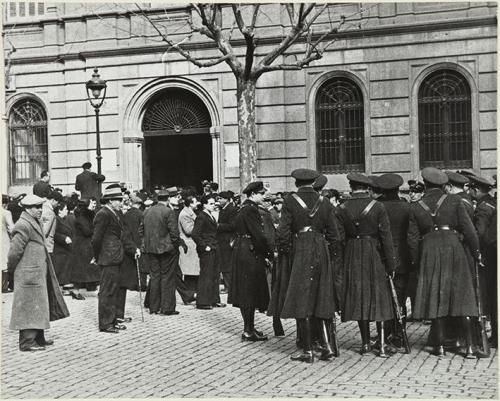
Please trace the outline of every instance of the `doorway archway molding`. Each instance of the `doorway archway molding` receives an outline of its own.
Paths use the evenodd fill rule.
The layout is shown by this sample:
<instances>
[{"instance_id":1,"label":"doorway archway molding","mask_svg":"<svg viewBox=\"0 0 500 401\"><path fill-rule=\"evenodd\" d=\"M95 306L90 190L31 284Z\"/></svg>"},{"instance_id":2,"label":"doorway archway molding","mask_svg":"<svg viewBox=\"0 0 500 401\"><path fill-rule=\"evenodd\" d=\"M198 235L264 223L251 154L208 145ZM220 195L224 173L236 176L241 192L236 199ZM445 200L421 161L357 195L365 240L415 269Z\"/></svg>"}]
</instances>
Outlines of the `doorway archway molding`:
<instances>
[{"instance_id":1,"label":"doorway archway molding","mask_svg":"<svg viewBox=\"0 0 500 401\"><path fill-rule=\"evenodd\" d=\"M202 82L179 76L169 76L155 79L143 85L127 99L123 115L121 119L122 123L121 131L122 135L122 141L121 145L123 158L120 168L121 178L131 189L140 189L143 185L143 152L144 134L142 130L142 122L148 101L155 95L163 90L171 88L188 90L201 99L208 111L212 124L209 130L212 144L213 180L220 183L223 178L223 169L222 162L223 142L221 138L221 129L219 109L216 102L217 97L205 88Z\"/></svg>"}]
</instances>

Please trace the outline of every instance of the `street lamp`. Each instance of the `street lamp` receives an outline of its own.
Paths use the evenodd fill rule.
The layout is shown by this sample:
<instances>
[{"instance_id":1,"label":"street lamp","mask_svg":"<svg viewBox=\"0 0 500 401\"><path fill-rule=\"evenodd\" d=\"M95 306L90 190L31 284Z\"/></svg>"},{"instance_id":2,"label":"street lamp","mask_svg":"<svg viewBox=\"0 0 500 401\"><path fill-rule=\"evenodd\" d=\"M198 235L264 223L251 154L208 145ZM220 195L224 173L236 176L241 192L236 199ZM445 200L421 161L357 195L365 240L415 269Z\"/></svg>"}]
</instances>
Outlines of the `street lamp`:
<instances>
[{"instance_id":1,"label":"street lamp","mask_svg":"<svg viewBox=\"0 0 500 401\"><path fill-rule=\"evenodd\" d=\"M97 68L94 68L94 72L91 79L86 83L86 87L88 99L90 103L94 107L96 118L96 147L97 171L100 176L101 174L101 162L102 158L101 153L100 139L99 118L99 110L103 103L106 95L106 90L107 86L105 81L101 79ZM102 193L101 188L103 183L99 180L99 197ZM101 99L101 92L104 88L103 94Z\"/></svg>"}]
</instances>

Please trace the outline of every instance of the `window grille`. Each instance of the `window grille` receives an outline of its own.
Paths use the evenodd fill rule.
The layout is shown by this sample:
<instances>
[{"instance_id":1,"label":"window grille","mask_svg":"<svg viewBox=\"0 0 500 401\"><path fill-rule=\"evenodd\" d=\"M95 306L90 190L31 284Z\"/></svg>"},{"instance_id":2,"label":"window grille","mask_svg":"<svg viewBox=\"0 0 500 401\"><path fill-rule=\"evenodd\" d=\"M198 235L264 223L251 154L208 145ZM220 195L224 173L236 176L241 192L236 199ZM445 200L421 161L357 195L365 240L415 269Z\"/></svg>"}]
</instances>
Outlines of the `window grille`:
<instances>
[{"instance_id":1,"label":"window grille","mask_svg":"<svg viewBox=\"0 0 500 401\"><path fill-rule=\"evenodd\" d=\"M181 133L187 134L208 133L211 121L207 108L197 96L188 91L180 89L169 89L162 92L151 100L148 105L143 120L142 127L145 136L158 135L169 135Z\"/></svg>"},{"instance_id":2,"label":"window grille","mask_svg":"<svg viewBox=\"0 0 500 401\"><path fill-rule=\"evenodd\" d=\"M47 119L45 111L39 103L31 99L24 99L15 104L10 112L8 125L10 146L10 176L12 185L27 185L34 184L39 178L42 171L48 169L47 123Z\"/></svg>"},{"instance_id":3,"label":"window grille","mask_svg":"<svg viewBox=\"0 0 500 401\"><path fill-rule=\"evenodd\" d=\"M321 85L316 98L316 124L317 158L318 170L324 173L342 173L365 170L364 137L364 113L363 96L359 87L351 80L344 77L336 77Z\"/></svg>"},{"instance_id":4,"label":"window grille","mask_svg":"<svg viewBox=\"0 0 500 401\"><path fill-rule=\"evenodd\" d=\"M471 116L471 101L470 88L465 78L457 72L452 70L438 70L428 76L419 89L418 102L420 167L433 167L450 169L459 168L472 168L472 139Z\"/></svg>"},{"instance_id":5,"label":"window grille","mask_svg":"<svg viewBox=\"0 0 500 401\"><path fill-rule=\"evenodd\" d=\"M19 22L35 20L36 18L45 14L45 3L41 2L8 2L8 12L4 13L5 18L5 22Z\"/></svg>"}]
</instances>

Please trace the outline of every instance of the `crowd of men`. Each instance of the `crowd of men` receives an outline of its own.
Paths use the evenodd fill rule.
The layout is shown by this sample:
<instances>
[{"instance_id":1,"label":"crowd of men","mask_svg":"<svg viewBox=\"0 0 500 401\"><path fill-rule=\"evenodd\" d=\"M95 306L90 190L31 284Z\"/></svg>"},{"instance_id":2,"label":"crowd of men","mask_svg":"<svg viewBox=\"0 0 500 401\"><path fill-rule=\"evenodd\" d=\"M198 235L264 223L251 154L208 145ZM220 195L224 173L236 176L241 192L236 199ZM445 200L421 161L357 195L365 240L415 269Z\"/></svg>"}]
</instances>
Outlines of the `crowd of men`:
<instances>
[{"instance_id":1,"label":"crowd of men","mask_svg":"<svg viewBox=\"0 0 500 401\"><path fill-rule=\"evenodd\" d=\"M230 304L240 309L243 322L242 341L265 341L268 337L254 326L255 310L272 315L275 336L285 335L280 319L295 318L297 325L297 352L290 359L311 363L316 358L331 360L340 353L336 339L336 320L358 322L361 338L360 354L366 355L374 351L384 358L410 345L405 341L406 307L409 298L413 319L432 323L428 342L437 356L442 358L448 350L461 353L468 359L488 356L480 335L485 333L482 316L487 315L491 329L490 346L497 345L496 264L496 183L466 171L455 172L426 168L421 171L422 181L408 181L409 191L401 191L404 181L397 173L373 176L353 172L347 175L351 191L346 195L328 187L327 177L309 168L292 171L297 190L289 193L270 194L261 181L252 182L239 194L218 190L218 184L204 181L201 195L192 187L184 188L157 186L149 193L144 190L130 192L119 184L108 185L99 197L99 184L106 178L91 171L91 163L85 163L74 187L79 193L65 198L49 184L48 172L33 188L33 194L10 202L15 227L9 226L10 247L7 264L14 290L13 310L10 328L20 331L20 349L26 351L41 350L52 343L43 336L50 321L69 315L62 293L84 300L78 289L99 286L98 313L99 331L118 334L131 319L125 315L126 290L146 291L144 305L151 314L176 315L176 290L184 302L202 310L226 307L219 296L222 281ZM198 275L197 284L193 289L184 278ZM377 338L370 337L370 322L376 322ZM73 274L76 259L82 264Z\"/></svg>"}]
</instances>

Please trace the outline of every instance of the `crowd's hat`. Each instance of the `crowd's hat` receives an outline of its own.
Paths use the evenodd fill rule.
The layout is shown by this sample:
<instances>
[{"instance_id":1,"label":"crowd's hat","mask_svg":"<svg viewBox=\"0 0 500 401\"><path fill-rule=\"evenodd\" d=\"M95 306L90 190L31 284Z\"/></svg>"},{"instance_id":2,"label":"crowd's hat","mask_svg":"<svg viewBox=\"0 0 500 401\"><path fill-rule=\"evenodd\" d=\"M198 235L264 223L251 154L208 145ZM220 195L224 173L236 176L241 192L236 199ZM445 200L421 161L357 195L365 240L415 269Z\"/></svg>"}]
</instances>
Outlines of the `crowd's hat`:
<instances>
[{"instance_id":1,"label":"crowd's hat","mask_svg":"<svg viewBox=\"0 0 500 401\"><path fill-rule=\"evenodd\" d=\"M139 204L143 203L143 201L139 196L135 195L131 195L130 197L130 201L135 204Z\"/></svg>"},{"instance_id":2,"label":"crowd's hat","mask_svg":"<svg viewBox=\"0 0 500 401\"><path fill-rule=\"evenodd\" d=\"M320 175L320 173L314 170L310 169L300 168L301 169L296 169L292 171L291 176L297 180L302 181L315 181Z\"/></svg>"},{"instance_id":3,"label":"crowd's hat","mask_svg":"<svg viewBox=\"0 0 500 401\"><path fill-rule=\"evenodd\" d=\"M92 166L93 165L89 162L85 162L84 164L83 162L82 168L85 169L90 169Z\"/></svg>"},{"instance_id":4,"label":"crowd's hat","mask_svg":"<svg viewBox=\"0 0 500 401\"><path fill-rule=\"evenodd\" d=\"M162 200L167 199L170 197L170 193L168 189L160 189L157 195L158 199L158 200Z\"/></svg>"},{"instance_id":5,"label":"crowd's hat","mask_svg":"<svg viewBox=\"0 0 500 401\"><path fill-rule=\"evenodd\" d=\"M434 167L425 167L421 172L422 178L429 183L436 185L443 185L447 183L448 181L448 176L441 170Z\"/></svg>"},{"instance_id":6,"label":"crowd's hat","mask_svg":"<svg viewBox=\"0 0 500 401\"><path fill-rule=\"evenodd\" d=\"M168 191L169 195L170 196L174 196L179 194L180 193L179 189L176 186L170 187L165 190Z\"/></svg>"},{"instance_id":7,"label":"crowd's hat","mask_svg":"<svg viewBox=\"0 0 500 401\"><path fill-rule=\"evenodd\" d=\"M377 177L375 181L377 186L381 189L384 190L394 190L398 188L404 183L404 179L399 175L394 173L389 173L385 174L380 175L382 176Z\"/></svg>"},{"instance_id":8,"label":"crowd's hat","mask_svg":"<svg viewBox=\"0 0 500 401\"><path fill-rule=\"evenodd\" d=\"M41 205L46 201L42 198L32 194L30 194L26 196L21 200L20 204L25 207L30 207L34 206Z\"/></svg>"},{"instance_id":9,"label":"crowd's hat","mask_svg":"<svg viewBox=\"0 0 500 401\"><path fill-rule=\"evenodd\" d=\"M265 189L262 181L256 181L249 183L246 188L242 191L243 194L248 195L251 193L252 193L264 191L267 189Z\"/></svg>"},{"instance_id":10,"label":"crowd's hat","mask_svg":"<svg viewBox=\"0 0 500 401\"><path fill-rule=\"evenodd\" d=\"M60 191L54 190L50 190L47 196L48 199L52 199L58 202L60 202L64 200L63 196Z\"/></svg>"},{"instance_id":11,"label":"crowd's hat","mask_svg":"<svg viewBox=\"0 0 500 401\"><path fill-rule=\"evenodd\" d=\"M364 185L368 186L372 186L373 184L370 178L363 174L359 173L348 173L346 179L351 183L355 183Z\"/></svg>"},{"instance_id":12,"label":"crowd's hat","mask_svg":"<svg viewBox=\"0 0 500 401\"><path fill-rule=\"evenodd\" d=\"M314 181L313 188L316 190L320 190L327 184L328 180L326 176L322 174Z\"/></svg>"},{"instance_id":13,"label":"crowd's hat","mask_svg":"<svg viewBox=\"0 0 500 401\"><path fill-rule=\"evenodd\" d=\"M487 188L493 187L493 183L484 177L476 176L471 176L470 179L473 182L474 186L484 187Z\"/></svg>"},{"instance_id":14,"label":"crowd's hat","mask_svg":"<svg viewBox=\"0 0 500 401\"><path fill-rule=\"evenodd\" d=\"M150 199L146 199L144 202L145 207L146 206L149 206L153 204L153 201Z\"/></svg>"},{"instance_id":15,"label":"crowd's hat","mask_svg":"<svg viewBox=\"0 0 500 401\"><path fill-rule=\"evenodd\" d=\"M102 199L107 200L121 200L123 199L123 195L119 185L117 184L112 184L105 188L103 194Z\"/></svg>"},{"instance_id":16,"label":"crowd's hat","mask_svg":"<svg viewBox=\"0 0 500 401\"><path fill-rule=\"evenodd\" d=\"M451 171L445 171L445 173L448 177L449 182L453 184L458 186L462 186L470 181L468 177L464 175Z\"/></svg>"},{"instance_id":17,"label":"crowd's hat","mask_svg":"<svg viewBox=\"0 0 500 401\"><path fill-rule=\"evenodd\" d=\"M222 191L217 195L221 198L227 199L231 199L232 198L232 194L228 191Z\"/></svg>"}]
</instances>

